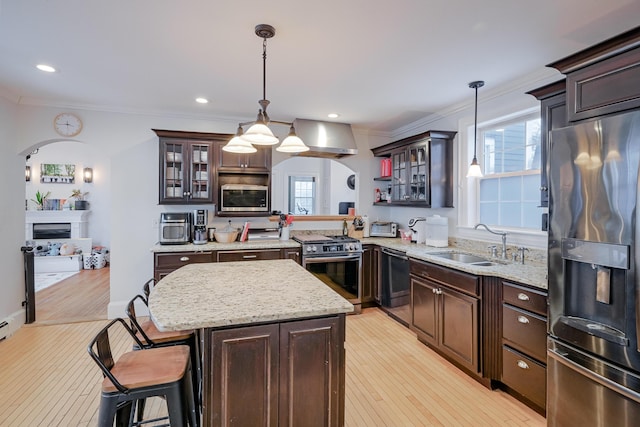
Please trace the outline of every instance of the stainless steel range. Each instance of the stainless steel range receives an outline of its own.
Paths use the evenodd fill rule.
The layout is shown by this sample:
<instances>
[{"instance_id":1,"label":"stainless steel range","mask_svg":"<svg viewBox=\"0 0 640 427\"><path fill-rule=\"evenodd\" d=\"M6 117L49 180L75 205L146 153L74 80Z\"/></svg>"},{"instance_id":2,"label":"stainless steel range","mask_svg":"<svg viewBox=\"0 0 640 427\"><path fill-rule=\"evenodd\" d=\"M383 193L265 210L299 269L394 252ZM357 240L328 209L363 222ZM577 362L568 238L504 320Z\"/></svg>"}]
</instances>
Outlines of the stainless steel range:
<instances>
[{"instance_id":1,"label":"stainless steel range","mask_svg":"<svg viewBox=\"0 0 640 427\"><path fill-rule=\"evenodd\" d=\"M330 287L354 305L354 313L359 313L361 309L362 265L362 243L357 239L345 236L301 235L293 238L301 244L302 250L302 266L312 273Z\"/></svg>"}]
</instances>

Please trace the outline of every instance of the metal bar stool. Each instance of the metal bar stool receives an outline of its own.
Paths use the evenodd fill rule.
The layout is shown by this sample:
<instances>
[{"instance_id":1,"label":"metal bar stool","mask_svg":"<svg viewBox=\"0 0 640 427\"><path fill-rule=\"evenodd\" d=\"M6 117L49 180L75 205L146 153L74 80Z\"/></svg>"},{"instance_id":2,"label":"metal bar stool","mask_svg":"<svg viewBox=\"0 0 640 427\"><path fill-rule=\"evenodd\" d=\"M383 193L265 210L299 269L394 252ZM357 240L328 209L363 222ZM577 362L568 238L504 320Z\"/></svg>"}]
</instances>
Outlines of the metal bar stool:
<instances>
[{"instance_id":1,"label":"metal bar stool","mask_svg":"<svg viewBox=\"0 0 640 427\"><path fill-rule=\"evenodd\" d=\"M195 330L173 331L169 331L163 332L158 330L154 323L150 319L146 320L139 320L136 314L135 301L140 300L143 304L147 305L147 301L142 295L138 295L128 302L126 309L127 318L129 318L131 330L135 333L138 340L142 345L138 347L134 343L134 348L156 348L179 345L188 345L190 349L191 365L193 367L192 374L192 378L193 392L198 408L200 407L201 397L201 367L197 334ZM144 402L140 402L138 406L144 409Z\"/></svg>"},{"instance_id":2,"label":"metal bar stool","mask_svg":"<svg viewBox=\"0 0 640 427\"><path fill-rule=\"evenodd\" d=\"M178 345L169 347L145 349L123 353L114 363L109 336L111 330L117 323L121 324L141 349L143 345L123 319L119 318L113 320L98 333L88 346L87 351L102 371L104 378L102 387L98 427L112 427L117 417L119 426L122 421L119 411L125 405L154 396L165 396L168 410L168 419L171 427L183 427L188 424L192 427L199 426L191 381L191 365L188 346ZM142 424L129 419L129 426Z\"/></svg>"},{"instance_id":3,"label":"metal bar stool","mask_svg":"<svg viewBox=\"0 0 640 427\"><path fill-rule=\"evenodd\" d=\"M152 288L156 286L157 280L156 282L155 278L152 278L145 282L143 286L143 290L144 296L147 302Z\"/></svg>"}]
</instances>

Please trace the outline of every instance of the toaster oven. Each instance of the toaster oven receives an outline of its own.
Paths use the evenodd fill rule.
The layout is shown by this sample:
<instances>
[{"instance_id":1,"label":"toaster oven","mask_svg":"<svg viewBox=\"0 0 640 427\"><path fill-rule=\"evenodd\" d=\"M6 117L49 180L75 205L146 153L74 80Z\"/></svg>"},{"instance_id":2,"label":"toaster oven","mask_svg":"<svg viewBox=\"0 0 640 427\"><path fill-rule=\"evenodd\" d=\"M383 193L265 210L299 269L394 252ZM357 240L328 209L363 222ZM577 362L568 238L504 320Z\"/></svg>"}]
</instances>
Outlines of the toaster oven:
<instances>
[{"instance_id":1,"label":"toaster oven","mask_svg":"<svg viewBox=\"0 0 640 427\"><path fill-rule=\"evenodd\" d=\"M191 213L161 213L160 223L159 244L186 244L190 242L191 230Z\"/></svg>"},{"instance_id":2,"label":"toaster oven","mask_svg":"<svg viewBox=\"0 0 640 427\"><path fill-rule=\"evenodd\" d=\"M370 237L390 237L395 238L397 235L397 223L391 222L375 221L371 223L370 230Z\"/></svg>"}]
</instances>

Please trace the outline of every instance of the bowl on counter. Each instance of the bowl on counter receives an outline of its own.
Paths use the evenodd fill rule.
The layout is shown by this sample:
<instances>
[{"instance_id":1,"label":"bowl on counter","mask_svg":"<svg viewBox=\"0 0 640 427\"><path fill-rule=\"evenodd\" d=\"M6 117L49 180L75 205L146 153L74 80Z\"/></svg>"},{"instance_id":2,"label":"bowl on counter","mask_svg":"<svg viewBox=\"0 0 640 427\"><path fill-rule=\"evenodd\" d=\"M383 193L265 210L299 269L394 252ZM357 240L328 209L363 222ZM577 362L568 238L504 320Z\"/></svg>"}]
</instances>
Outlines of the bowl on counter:
<instances>
[{"instance_id":1,"label":"bowl on counter","mask_svg":"<svg viewBox=\"0 0 640 427\"><path fill-rule=\"evenodd\" d=\"M215 230L213 233L216 241L222 243L229 243L233 242L237 239L238 235L238 230L236 229L232 229L234 230Z\"/></svg>"}]
</instances>

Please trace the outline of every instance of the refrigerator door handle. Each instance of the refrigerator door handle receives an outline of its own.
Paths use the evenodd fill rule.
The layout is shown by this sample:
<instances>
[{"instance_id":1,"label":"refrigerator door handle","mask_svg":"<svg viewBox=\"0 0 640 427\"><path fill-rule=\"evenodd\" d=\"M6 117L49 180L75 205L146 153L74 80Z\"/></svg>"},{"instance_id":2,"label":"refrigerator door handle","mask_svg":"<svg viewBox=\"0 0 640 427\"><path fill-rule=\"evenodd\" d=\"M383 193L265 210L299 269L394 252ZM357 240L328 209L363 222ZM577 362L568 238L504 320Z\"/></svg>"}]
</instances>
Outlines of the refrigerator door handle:
<instances>
[{"instance_id":1,"label":"refrigerator door handle","mask_svg":"<svg viewBox=\"0 0 640 427\"><path fill-rule=\"evenodd\" d=\"M640 394L592 371L586 367L578 363L563 356L559 351L552 349L548 349L547 352L548 357L553 359L557 362L597 383L621 395L638 403L640 403Z\"/></svg>"}]
</instances>

